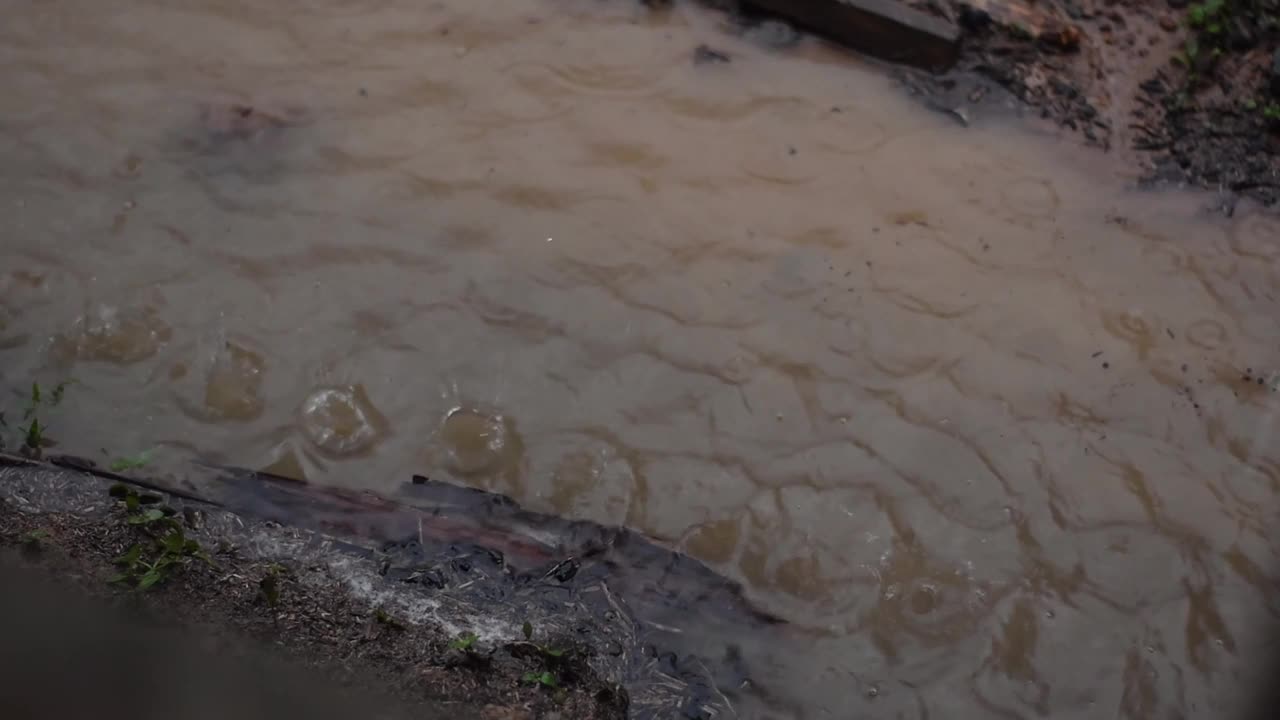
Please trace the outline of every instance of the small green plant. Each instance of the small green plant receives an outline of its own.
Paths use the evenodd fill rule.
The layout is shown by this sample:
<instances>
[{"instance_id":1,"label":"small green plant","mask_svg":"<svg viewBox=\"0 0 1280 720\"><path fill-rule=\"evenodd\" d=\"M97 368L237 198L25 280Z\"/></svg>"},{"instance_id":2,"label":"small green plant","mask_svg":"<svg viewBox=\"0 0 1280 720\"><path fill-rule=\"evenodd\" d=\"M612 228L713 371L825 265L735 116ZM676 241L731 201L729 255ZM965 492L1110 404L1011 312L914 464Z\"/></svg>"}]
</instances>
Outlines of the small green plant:
<instances>
[{"instance_id":1,"label":"small green plant","mask_svg":"<svg viewBox=\"0 0 1280 720\"><path fill-rule=\"evenodd\" d=\"M474 633L468 632L464 632L454 639L450 644L450 648L461 651L465 653L471 653L475 652L475 648L478 638Z\"/></svg>"},{"instance_id":2,"label":"small green plant","mask_svg":"<svg viewBox=\"0 0 1280 720\"><path fill-rule=\"evenodd\" d=\"M1263 111L1263 116L1269 120L1280 120L1280 103L1271 102Z\"/></svg>"},{"instance_id":3,"label":"small green plant","mask_svg":"<svg viewBox=\"0 0 1280 720\"><path fill-rule=\"evenodd\" d=\"M51 394L51 405L56 406L62 402L66 388L79 382L73 378L62 381L55 386Z\"/></svg>"},{"instance_id":4,"label":"small green plant","mask_svg":"<svg viewBox=\"0 0 1280 720\"><path fill-rule=\"evenodd\" d=\"M146 450L134 456L128 456L119 458L115 460L109 465L109 469L113 472L119 473L144 467L151 461L153 454L153 450Z\"/></svg>"},{"instance_id":5,"label":"small green plant","mask_svg":"<svg viewBox=\"0 0 1280 720\"><path fill-rule=\"evenodd\" d=\"M382 607L375 609L374 616L375 620L380 624L395 630L406 630L404 623L389 614Z\"/></svg>"},{"instance_id":6,"label":"small green plant","mask_svg":"<svg viewBox=\"0 0 1280 720\"><path fill-rule=\"evenodd\" d=\"M565 654L565 650L560 648L556 648L552 646L539 644L532 641L533 629L532 623L527 620L522 624L522 633L527 644L533 645L544 658L551 660L556 660L562 658Z\"/></svg>"},{"instance_id":7,"label":"small green plant","mask_svg":"<svg viewBox=\"0 0 1280 720\"><path fill-rule=\"evenodd\" d=\"M45 444L44 427L40 422L38 417L32 417L24 433L24 448L32 452L38 453Z\"/></svg>"},{"instance_id":8,"label":"small green plant","mask_svg":"<svg viewBox=\"0 0 1280 720\"><path fill-rule=\"evenodd\" d=\"M155 541L151 546L141 542L133 544L126 553L115 559L114 563L121 568L120 572L111 578L108 582L122 584L141 591L147 590L167 579L176 571L188 567L193 559L200 559L212 565L212 561L195 540L186 538L179 528Z\"/></svg>"},{"instance_id":9,"label":"small green plant","mask_svg":"<svg viewBox=\"0 0 1280 720\"><path fill-rule=\"evenodd\" d=\"M281 580L282 576L287 573L287 568L277 563L273 563L267 570L264 576L259 582L260 594L269 607L274 608L278 606L280 598Z\"/></svg>"},{"instance_id":10,"label":"small green plant","mask_svg":"<svg viewBox=\"0 0 1280 720\"><path fill-rule=\"evenodd\" d=\"M49 533L42 529L37 529L26 533L22 536L21 541L22 546L28 550L40 550L44 541L49 537Z\"/></svg>"},{"instance_id":11,"label":"small green plant","mask_svg":"<svg viewBox=\"0 0 1280 720\"><path fill-rule=\"evenodd\" d=\"M43 448L52 444L47 435L47 425L41 421L39 414L42 406L55 406L61 403L67 387L77 381L69 378L56 385L50 393L46 393L38 382L32 383L26 407L23 414L26 425L19 428L22 434L21 450L26 454L38 457ZM0 427L7 427L7 423L0 422Z\"/></svg>"},{"instance_id":12,"label":"small green plant","mask_svg":"<svg viewBox=\"0 0 1280 720\"><path fill-rule=\"evenodd\" d=\"M522 678L522 681L527 684L535 684L548 689L555 689L559 687L559 679L555 674L549 671L537 672L530 671L525 673Z\"/></svg>"},{"instance_id":13,"label":"small green plant","mask_svg":"<svg viewBox=\"0 0 1280 720\"><path fill-rule=\"evenodd\" d=\"M1203 2L1190 6L1187 15L1188 24L1193 28L1204 29L1213 34L1218 34L1222 32L1221 22L1226 13L1226 0L1207 0Z\"/></svg>"},{"instance_id":14,"label":"small green plant","mask_svg":"<svg viewBox=\"0 0 1280 720\"><path fill-rule=\"evenodd\" d=\"M113 561L121 571L108 581L114 584L122 584L140 591L145 591L166 580L175 572L186 568L196 559L213 566L213 561L196 540L186 537L182 525L173 517L174 511L167 507L141 507L156 504L161 498L155 495L142 495L121 483L111 487L110 495L122 503L125 514L125 524L138 528L149 536L147 540L134 543L125 553Z\"/></svg>"}]
</instances>

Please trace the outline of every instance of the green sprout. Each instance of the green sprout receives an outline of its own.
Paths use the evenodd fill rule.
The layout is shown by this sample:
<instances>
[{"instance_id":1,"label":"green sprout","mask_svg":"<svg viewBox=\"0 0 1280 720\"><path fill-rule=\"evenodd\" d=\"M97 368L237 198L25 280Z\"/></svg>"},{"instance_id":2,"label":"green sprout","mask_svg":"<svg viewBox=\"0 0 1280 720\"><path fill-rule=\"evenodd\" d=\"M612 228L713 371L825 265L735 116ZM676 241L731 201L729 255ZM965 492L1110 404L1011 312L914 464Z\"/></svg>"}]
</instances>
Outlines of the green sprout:
<instances>
[{"instance_id":1,"label":"green sprout","mask_svg":"<svg viewBox=\"0 0 1280 720\"><path fill-rule=\"evenodd\" d=\"M559 687L559 679L555 674L549 671L544 671L540 673L531 671L525 673L522 678L522 682L529 684L536 684L548 689L554 689Z\"/></svg>"},{"instance_id":2,"label":"green sprout","mask_svg":"<svg viewBox=\"0 0 1280 720\"><path fill-rule=\"evenodd\" d=\"M123 457L117 459L112 462L109 467L110 471L119 473L141 468L145 466L151 461L154 451L152 450L146 450L136 455Z\"/></svg>"},{"instance_id":3,"label":"green sprout","mask_svg":"<svg viewBox=\"0 0 1280 720\"><path fill-rule=\"evenodd\" d=\"M467 653L471 653L475 651L475 645L478 639L474 633L469 632L465 632L461 634L450 643L450 648Z\"/></svg>"},{"instance_id":4,"label":"green sprout","mask_svg":"<svg viewBox=\"0 0 1280 720\"><path fill-rule=\"evenodd\" d=\"M113 584L122 584L140 591L146 591L168 579L176 572L190 566L193 561L200 560L211 566L213 561L197 540L186 537L182 524L172 517L175 511L171 508L153 506L163 499L157 495L142 495L122 483L118 483L109 490L110 495L122 503L125 514L125 524L147 533L148 541L135 543L123 554L112 561L122 569L108 581Z\"/></svg>"}]
</instances>

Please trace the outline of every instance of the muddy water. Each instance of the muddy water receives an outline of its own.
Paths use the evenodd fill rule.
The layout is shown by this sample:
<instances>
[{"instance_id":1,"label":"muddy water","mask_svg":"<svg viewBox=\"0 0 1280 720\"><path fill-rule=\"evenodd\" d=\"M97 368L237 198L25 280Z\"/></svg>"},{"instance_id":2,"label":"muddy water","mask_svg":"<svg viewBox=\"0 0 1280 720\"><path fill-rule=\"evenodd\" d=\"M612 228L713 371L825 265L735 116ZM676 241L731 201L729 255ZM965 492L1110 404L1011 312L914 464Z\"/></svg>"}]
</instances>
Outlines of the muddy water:
<instances>
[{"instance_id":1,"label":"muddy water","mask_svg":"<svg viewBox=\"0 0 1280 720\"><path fill-rule=\"evenodd\" d=\"M1280 456L1275 447L1279 222L1245 208L1228 222L1203 214L1204 198L1136 193L1108 161L994 121L966 129L909 103L877 69L809 42L782 54L724 32L716 15L689 7L652 17L628 2L332 0L107 3L69 0L9 7L0 34L0 371L12 426L31 382L79 381L41 415L61 449L106 459L152 449L157 471L199 456L352 486L387 490L416 470L506 493L535 509L633 527L683 549L745 583L754 600L787 619L804 644L737 700L739 714L787 717L1224 717L1243 699L1277 609L1274 520ZM700 42L730 53L731 64L692 64Z\"/></svg>"}]
</instances>

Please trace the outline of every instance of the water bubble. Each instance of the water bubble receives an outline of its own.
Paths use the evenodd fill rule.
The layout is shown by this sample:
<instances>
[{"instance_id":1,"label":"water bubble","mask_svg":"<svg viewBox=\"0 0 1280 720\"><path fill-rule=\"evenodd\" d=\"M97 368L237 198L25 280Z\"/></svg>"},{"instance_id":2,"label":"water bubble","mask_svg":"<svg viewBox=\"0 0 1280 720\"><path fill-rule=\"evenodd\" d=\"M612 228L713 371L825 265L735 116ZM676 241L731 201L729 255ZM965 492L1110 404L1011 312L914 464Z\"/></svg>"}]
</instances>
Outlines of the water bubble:
<instances>
[{"instance_id":1,"label":"water bubble","mask_svg":"<svg viewBox=\"0 0 1280 720\"><path fill-rule=\"evenodd\" d=\"M932 612L938 606L938 594L936 589L929 585L922 585L912 592L909 600L910 604L911 610L917 614L926 614Z\"/></svg>"},{"instance_id":2,"label":"water bubble","mask_svg":"<svg viewBox=\"0 0 1280 720\"><path fill-rule=\"evenodd\" d=\"M520 444L509 421L502 416L467 408L455 408L446 417L439 431L439 440L445 452L445 462L450 470L464 476L484 475L497 472L517 459Z\"/></svg>"},{"instance_id":3,"label":"water bubble","mask_svg":"<svg viewBox=\"0 0 1280 720\"><path fill-rule=\"evenodd\" d=\"M204 408L208 415L214 418L245 422L256 418L263 412L263 402L260 395L265 362L260 354L233 342L224 342L216 355L207 377L204 396Z\"/></svg>"},{"instance_id":4,"label":"water bubble","mask_svg":"<svg viewBox=\"0 0 1280 720\"><path fill-rule=\"evenodd\" d=\"M385 434L387 425L386 421L373 405L361 385L337 387L324 387L314 390L304 401L299 411L299 424L304 435L311 444L328 455L340 457L352 456L368 451L380 441Z\"/></svg>"},{"instance_id":5,"label":"water bubble","mask_svg":"<svg viewBox=\"0 0 1280 720\"><path fill-rule=\"evenodd\" d=\"M149 309L123 310L113 306L101 305L79 318L70 332L58 337L55 342L56 348L76 359L125 365L135 363L153 356L171 334L168 326Z\"/></svg>"}]
</instances>

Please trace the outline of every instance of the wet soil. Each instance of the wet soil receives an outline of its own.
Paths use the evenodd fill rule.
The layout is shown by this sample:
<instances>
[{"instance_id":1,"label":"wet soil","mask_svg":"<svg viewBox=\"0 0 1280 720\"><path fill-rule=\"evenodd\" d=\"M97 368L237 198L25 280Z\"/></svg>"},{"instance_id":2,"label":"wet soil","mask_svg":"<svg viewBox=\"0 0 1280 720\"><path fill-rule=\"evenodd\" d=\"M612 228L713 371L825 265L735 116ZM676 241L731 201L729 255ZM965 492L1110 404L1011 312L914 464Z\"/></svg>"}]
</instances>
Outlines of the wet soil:
<instances>
[{"instance_id":1,"label":"wet soil","mask_svg":"<svg viewBox=\"0 0 1280 720\"><path fill-rule=\"evenodd\" d=\"M1280 11L1275 0L1143 2L1139 0L1051 0L1026 4L1017 0L907 0L912 7L959 24L963 32L961 57L955 68L942 75L895 68L894 73L931 108L946 113L964 124L996 107L1027 111L1077 137L1087 145L1119 153L1145 184L1190 186L1223 192L1227 197L1222 207L1229 211L1241 195L1270 206L1280 199ZM779 22L753 12L734 9L734 25L778 47L795 42L793 35L778 31Z\"/></svg>"},{"instance_id":2,"label":"wet soil","mask_svg":"<svg viewBox=\"0 0 1280 720\"><path fill-rule=\"evenodd\" d=\"M101 503L74 511L51 511L40 502L26 503L8 487L0 505L0 562L10 580L24 572L53 584L54 595L86 596L145 618L147 626L182 628L184 638L213 639L217 653L252 653L267 646L270 655L302 668L321 683L381 700L389 717L451 717L460 720L512 720L537 717L625 718L628 701L624 690L600 681L585 660L581 646L566 636L546 638L547 627L539 627L534 638L564 655L551 659L517 634L505 643L479 639L470 653L450 646L457 639L442 627L417 622L351 593L350 579L326 563L306 561L306 556L272 557L264 548L264 536L235 535L213 529L216 510L170 497L171 506L182 507L188 534L203 541L213 562L194 562L175 570L145 593L109 583L121 571L117 559L135 544L151 542L146 530L127 524L123 507L102 494ZM95 640L54 631L54 644L74 656ZM554 671L558 688L542 688L527 675ZM129 645L101 650L117 663L130 656ZM291 533L291 529L267 527L267 533ZM237 524L254 526L256 521L236 519ZM173 655L183 655L182 648L169 648Z\"/></svg>"},{"instance_id":3,"label":"wet soil","mask_svg":"<svg viewBox=\"0 0 1280 720\"><path fill-rule=\"evenodd\" d=\"M1222 209L1230 213L1238 196L1270 205L1280 199L1280 75L1271 67L1280 50L1280 31L1275 0L1193 3L1183 0L1155 3L1126 0L1054 0L1027 5L997 0L951 0L951 10L966 30L963 58L948 78L917 80L917 85L954 92L957 85L969 93L955 105L982 100L982 89L970 90L974 77L991 79L1045 119L1081 137L1088 144L1115 151L1135 168L1143 184L1191 186L1223 193Z\"/></svg>"}]
</instances>

